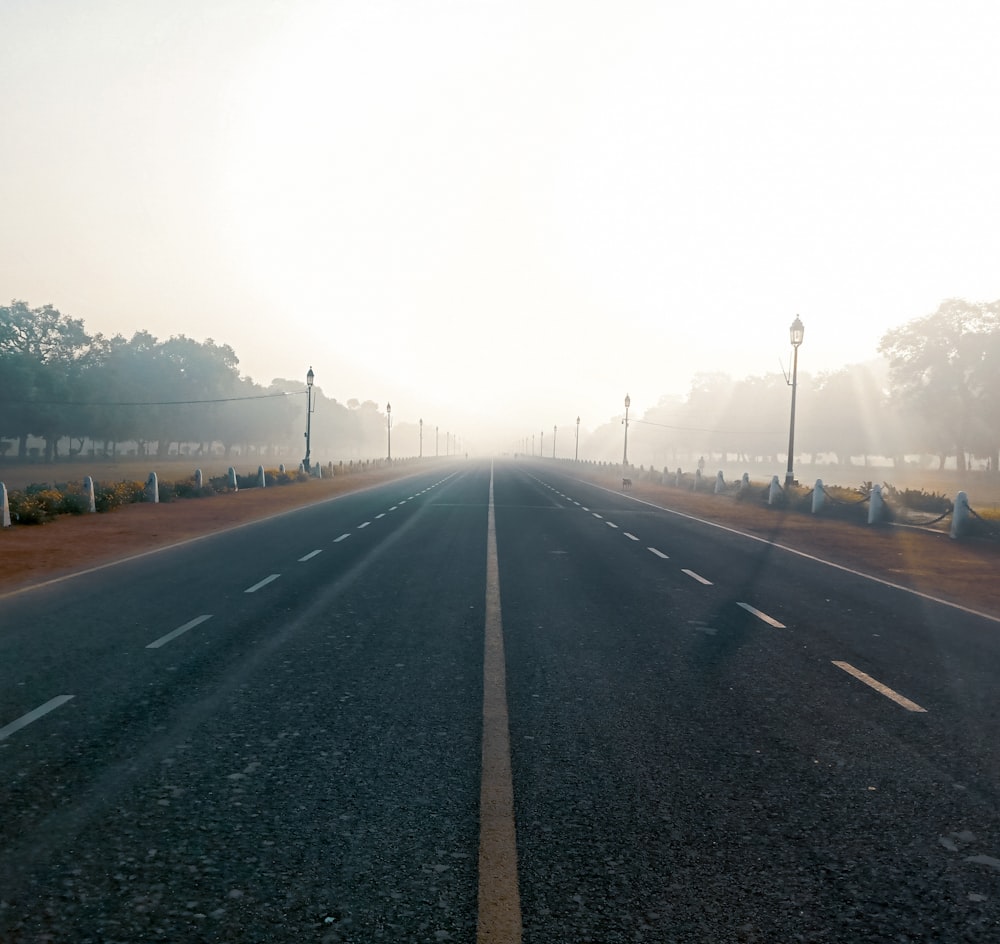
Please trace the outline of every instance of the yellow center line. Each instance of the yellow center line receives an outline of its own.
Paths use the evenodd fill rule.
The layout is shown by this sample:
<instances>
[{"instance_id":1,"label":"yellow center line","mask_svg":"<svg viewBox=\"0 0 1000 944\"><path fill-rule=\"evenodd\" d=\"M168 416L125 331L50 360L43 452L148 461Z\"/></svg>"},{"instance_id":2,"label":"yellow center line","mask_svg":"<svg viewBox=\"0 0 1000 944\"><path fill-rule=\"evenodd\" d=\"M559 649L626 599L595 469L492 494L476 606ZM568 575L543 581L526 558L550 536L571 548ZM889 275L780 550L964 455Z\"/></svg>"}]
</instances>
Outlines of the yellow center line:
<instances>
[{"instance_id":1,"label":"yellow center line","mask_svg":"<svg viewBox=\"0 0 1000 944\"><path fill-rule=\"evenodd\" d=\"M516 834L514 815L504 648L501 616L493 489L492 464L489 492L485 616L483 720L477 943L482 944L521 944L522 926L518 884Z\"/></svg>"}]
</instances>

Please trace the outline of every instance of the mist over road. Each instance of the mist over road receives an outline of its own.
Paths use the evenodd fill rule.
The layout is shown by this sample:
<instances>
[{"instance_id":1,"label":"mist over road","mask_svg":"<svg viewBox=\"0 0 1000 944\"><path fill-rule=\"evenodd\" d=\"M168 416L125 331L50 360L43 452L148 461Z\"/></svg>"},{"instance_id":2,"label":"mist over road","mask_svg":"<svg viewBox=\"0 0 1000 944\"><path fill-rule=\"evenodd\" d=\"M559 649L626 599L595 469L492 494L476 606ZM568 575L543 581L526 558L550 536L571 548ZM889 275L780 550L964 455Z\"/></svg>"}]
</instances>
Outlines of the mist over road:
<instances>
[{"instance_id":1,"label":"mist over road","mask_svg":"<svg viewBox=\"0 0 1000 944\"><path fill-rule=\"evenodd\" d=\"M1000 667L999 624L603 489L536 461L452 464L0 602L0 941L474 941L491 888L480 888L480 801L496 785L483 782L484 662L491 510L495 540L513 795L519 918L525 942L931 940L989 940L1000 928L999 762L995 687ZM511 940L487 924L481 939Z\"/></svg>"}]
</instances>

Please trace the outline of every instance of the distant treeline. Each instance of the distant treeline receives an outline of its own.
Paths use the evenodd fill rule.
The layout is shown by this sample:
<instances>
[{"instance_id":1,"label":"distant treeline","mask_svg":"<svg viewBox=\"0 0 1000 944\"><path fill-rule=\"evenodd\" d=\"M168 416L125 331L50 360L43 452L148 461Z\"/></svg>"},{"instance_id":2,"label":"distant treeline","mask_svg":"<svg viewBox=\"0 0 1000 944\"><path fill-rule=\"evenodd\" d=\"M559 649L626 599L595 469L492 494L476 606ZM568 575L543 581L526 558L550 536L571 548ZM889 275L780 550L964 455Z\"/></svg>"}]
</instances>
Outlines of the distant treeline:
<instances>
[{"instance_id":1,"label":"distant treeline","mask_svg":"<svg viewBox=\"0 0 1000 944\"><path fill-rule=\"evenodd\" d=\"M962 470L975 460L995 471L1000 467L1000 301L984 305L951 298L933 313L886 332L879 346L880 359L821 374L799 371L795 455L845 465L854 457L886 457L902 464L904 456L932 456L941 467L950 456ZM733 462L773 464L788 451L790 393L786 377L778 373L736 380L724 374L699 374L686 397L667 397L638 417L630 416L629 463L673 469L703 454L727 458ZM623 431L618 418L592 432L581 445L581 457L622 461ZM560 432L560 456L573 455L573 434ZM800 365L808 363L808 336L801 352Z\"/></svg>"},{"instance_id":2,"label":"distant treeline","mask_svg":"<svg viewBox=\"0 0 1000 944\"><path fill-rule=\"evenodd\" d=\"M82 321L64 315L50 305L34 308L16 300L0 309L0 453L27 458L29 436L43 440L45 461L57 460L59 444L71 441L70 452L82 451L85 441L101 444L96 451L114 456L121 443L133 443L139 455L167 456L185 443L188 452L231 451L235 446L244 452L303 454L307 399L305 380L275 379L266 387L240 375L237 356L231 346L177 336L162 341L143 330L129 338L87 334ZM315 455L378 456L386 454L386 424L375 403L350 401L345 405L326 399L319 387L313 388L312 444Z\"/></svg>"}]
</instances>

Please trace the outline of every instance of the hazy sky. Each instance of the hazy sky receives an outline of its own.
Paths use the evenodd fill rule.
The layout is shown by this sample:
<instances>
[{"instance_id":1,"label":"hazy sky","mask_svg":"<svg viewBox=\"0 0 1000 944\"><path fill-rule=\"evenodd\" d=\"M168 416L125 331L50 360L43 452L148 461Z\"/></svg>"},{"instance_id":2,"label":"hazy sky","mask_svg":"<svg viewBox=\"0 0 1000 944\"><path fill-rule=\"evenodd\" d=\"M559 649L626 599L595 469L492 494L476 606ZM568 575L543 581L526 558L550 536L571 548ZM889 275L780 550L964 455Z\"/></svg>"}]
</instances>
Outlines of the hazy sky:
<instances>
[{"instance_id":1,"label":"hazy sky","mask_svg":"<svg viewBox=\"0 0 1000 944\"><path fill-rule=\"evenodd\" d=\"M510 439L582 417L586 429L620 412L626 391L639 415L663 393L685 393L693 372L718 369L740 376L776 371L788 354L788 325L798 313L807 327L799 367L816 371L871 358L885 329L933 311L944 298L1000 299L1000 3L985 2L628 2L476 2L307 2L303 0L0 0L0 212L0 299L52 304L96 332L176 334L230 343L254 380L303 376L310 364L327 396L392 401L394 418L459 428L469 443L496 421Z\"/></svg>"}]
</instances>

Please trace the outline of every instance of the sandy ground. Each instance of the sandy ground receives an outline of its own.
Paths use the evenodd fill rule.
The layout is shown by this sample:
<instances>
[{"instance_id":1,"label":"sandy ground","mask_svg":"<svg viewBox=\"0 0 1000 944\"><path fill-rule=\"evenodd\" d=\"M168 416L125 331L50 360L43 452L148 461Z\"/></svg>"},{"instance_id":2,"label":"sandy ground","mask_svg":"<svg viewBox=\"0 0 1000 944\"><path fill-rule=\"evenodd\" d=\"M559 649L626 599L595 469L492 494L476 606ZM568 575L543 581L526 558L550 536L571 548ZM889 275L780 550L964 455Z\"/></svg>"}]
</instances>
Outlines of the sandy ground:
<instances>
[{"instance_id":1,"label":"sandy ground","mask_svg":"<svg viewBox=\"0 0 1000 944\"><path fill-rule=\"evenodd\" d=\"M1000 617L1000 541L953 541L945 534L891 527L869 527L768 508L755 502L740 503L726 497L695 494L638 482L630 494L652 503L710 520L908 587ZM46 525L14 527L0 530L0 595L66 574L305 505L414 472L411 468L364 473L266 489L243 489L239 493L165 503L132 505L107 514L63 517Z\"/></svg>"}]
</instances>

